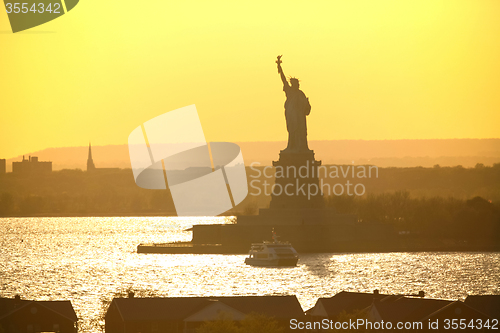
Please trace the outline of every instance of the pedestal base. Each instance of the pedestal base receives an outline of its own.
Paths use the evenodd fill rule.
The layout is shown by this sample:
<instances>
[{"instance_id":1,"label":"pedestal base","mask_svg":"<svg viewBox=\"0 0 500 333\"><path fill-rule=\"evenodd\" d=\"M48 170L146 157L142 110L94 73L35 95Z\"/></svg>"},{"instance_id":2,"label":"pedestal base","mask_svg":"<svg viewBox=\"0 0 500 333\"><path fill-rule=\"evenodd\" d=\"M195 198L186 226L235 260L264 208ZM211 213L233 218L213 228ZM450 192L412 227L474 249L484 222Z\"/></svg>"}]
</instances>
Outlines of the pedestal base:
<instances>
[{"instance_id":1,"label":"pedestal base","mask_svg":"<svg viewBox=\"0 0 500 333\"><path fill-rule=\"evenodd\" d=\"M314 151L310 151L297 153L287 152L286 150L282 150L278 161L272 162L276 170L275 179L275 185L273 189L270 205L270 209L316 209L324 207L323 194L319 185L318 168L322 162L314 159Z\"/></svg>"}]
</instances>

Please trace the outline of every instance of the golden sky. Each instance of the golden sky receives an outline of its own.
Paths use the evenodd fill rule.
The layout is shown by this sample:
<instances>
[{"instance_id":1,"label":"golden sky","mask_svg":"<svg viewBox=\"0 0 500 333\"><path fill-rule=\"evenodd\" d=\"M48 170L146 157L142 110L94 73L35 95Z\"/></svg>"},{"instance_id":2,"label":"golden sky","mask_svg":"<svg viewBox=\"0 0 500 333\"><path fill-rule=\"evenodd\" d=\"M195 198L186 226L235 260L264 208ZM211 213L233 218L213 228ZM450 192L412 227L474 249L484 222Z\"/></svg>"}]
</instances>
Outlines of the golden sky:
<instances>
[{"instance_id":1,"label":"golden sky","mask_svg":"<svg viewBox=\"0 0 500 333\"><path fill-rule=\"evenodd\" d=\"M116 1L82 0L73 10L58 19L24 32L11 34L6 11L0 10L0 159L51 147L92 145L124 144L132 130L143 122L168 111L196 103L207 141L264 141L287 140L283 105L285 98L275 62L276 55L283 54L284 74L301 78L301 88L310 99L312 110L308 120L309 139L419 139L442 138L499 138L500 123L500 0L437 1L372 0L316 1Z\"/></svg>"}]
</instances>

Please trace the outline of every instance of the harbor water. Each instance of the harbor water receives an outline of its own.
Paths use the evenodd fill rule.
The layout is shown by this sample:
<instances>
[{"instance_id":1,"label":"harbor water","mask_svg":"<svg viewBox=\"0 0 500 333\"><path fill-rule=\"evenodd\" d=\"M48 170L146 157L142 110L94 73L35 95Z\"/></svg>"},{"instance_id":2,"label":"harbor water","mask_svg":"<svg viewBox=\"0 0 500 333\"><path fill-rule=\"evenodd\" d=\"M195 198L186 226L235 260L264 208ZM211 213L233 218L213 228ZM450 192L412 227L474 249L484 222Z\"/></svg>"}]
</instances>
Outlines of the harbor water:
<instances>
[{"instance_id":1,"label":"harbor water","mask_svg":"<svg viewBox=\"0 0 500 333\"><path fill-rule=\"evenodd\" d=\"M319 297L330 297L341 291L371 292L377 288L383 293L418 293L421 289L426 293L426 297L463 300L467 295L500 294L500 253L468 252L426 253L336 253L302 254L296 268L261 268L244 265L244 255L136 254L136 248L139 243L153 243L191 240L191 232L185 230L194 224L233 223L235 218L222 217L180 218L176 217L59 217L55 218L0 218L0 297L11 297L19 293L23 299L48 300L71 300L79 319L80 331L96 331L105 305L117 293L133 288L139 295L151 295L176 297L183 296L280 295L295 294L305 310L311 308Z\"/></svg>"}]
</instances>

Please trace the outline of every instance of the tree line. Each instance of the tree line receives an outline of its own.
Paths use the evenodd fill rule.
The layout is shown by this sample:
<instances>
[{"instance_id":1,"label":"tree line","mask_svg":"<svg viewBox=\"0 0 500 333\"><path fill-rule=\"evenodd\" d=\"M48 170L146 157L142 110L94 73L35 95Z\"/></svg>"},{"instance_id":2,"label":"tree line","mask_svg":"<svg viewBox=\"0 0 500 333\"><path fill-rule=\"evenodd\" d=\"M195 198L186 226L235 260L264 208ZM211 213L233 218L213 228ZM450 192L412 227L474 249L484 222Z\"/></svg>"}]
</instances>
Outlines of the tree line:
<instances>
[{"instance_id":1,"label":"tree line","mask_svg":"<svg viewBox=\"0 0 500 333\"><path fill-rule=\"evenodd\" d=\"M323 179L325 183L333 184L349 180L353 183L362 181L367 190L363 197L345 195L326 198L330 205L336 206L338 210L356 213L363 220L387 221L393 219L412 225L418 223L446 224L457 219L465 219L474 212L467 210L466 201L479 196L496 207L500 202L500 163L490 167L479 164L474 168L452 167L416 168L379 168L378 177L364 178L352 178L350 174L344 179L327 178ZM43 215L48 216L73 215L175 215L175 206L168 190L147 190L136 186L131 169L111 170L91 173L76 169L56 171L48 175L22 176L11 173L0 175L0 216L20 216ZM250 195L227 214L256 214L259 208L267 207L271 198L262 192L259 196ZM255 169L247 168L248 182L257 179L260 187L266 179L271 185L275 182L273 177L264 178L262 171L261 178L257 178ZM465 210L461 215L456 212Z\"/></svg>"}]
</instances>

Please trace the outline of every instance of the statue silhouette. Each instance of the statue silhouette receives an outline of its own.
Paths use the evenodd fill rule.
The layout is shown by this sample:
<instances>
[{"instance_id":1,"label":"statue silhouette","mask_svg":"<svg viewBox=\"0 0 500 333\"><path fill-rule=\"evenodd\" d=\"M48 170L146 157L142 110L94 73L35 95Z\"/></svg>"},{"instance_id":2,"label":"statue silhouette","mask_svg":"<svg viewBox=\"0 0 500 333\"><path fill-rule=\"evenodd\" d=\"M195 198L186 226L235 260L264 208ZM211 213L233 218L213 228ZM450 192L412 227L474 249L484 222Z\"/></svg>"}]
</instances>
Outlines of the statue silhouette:
<instances>
[{"instance_id":1,"label":"statue silhouette","mask_svg":"<svg viewBox=\"0 0 500 333\"><path fill-rule=\"evenodd\" d=\"M277 57L278 74L280 74L283 85L283 90L285 93L287 98L284 105L287 128L289 135L287 148L282 152L297 153L309 152L307 140L307 133L306 116L310 114L311 107L308 99L305 95L299 88L299 80L296 78L290 78L290 85L288 82L281 66L281 55Z\"/></svg>"}]
</instances>

